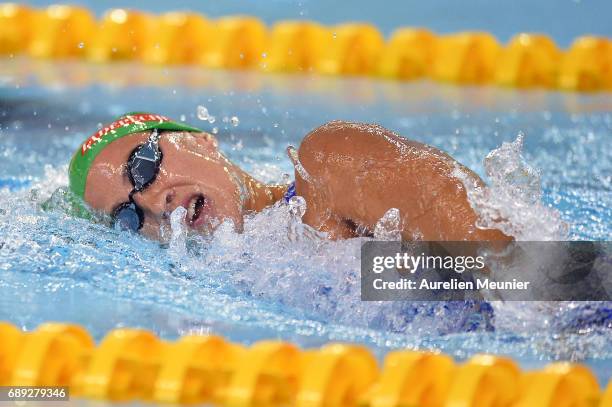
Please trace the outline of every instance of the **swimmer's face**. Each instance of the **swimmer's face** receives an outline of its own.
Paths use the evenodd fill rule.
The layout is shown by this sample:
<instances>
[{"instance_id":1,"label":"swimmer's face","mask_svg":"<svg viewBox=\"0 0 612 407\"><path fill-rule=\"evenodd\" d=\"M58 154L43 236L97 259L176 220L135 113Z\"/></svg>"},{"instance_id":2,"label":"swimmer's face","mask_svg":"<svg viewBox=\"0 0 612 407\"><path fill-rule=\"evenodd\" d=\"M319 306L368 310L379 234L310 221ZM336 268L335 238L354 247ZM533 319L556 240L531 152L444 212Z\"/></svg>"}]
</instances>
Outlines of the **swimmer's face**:
<instances>
[{"instance_id":1,"label":"swimmer's face","mask_svg":"<svg viewBox=\"0 0 612 407\"><path fill-rule=\"evenodd\" d=\"M159 171L153 183L141 191L134 194L133 199L144 212L144 221L141 233L148 237L160 239L160 227L169 225L170 215L179 205L186 208L185 224L192 229L201 232L210 232L223 220L231 220L239 230L242 226L242 216L243 208L241 193L242 171L226 159L218 149L216 140L211 135L204 133L176 132L162 132L159 141L159 147L163 155ZM132 151L147 141L152 132L146 131L118 139L106 147L95 159L88 175L84 197L86 202L95 209L111 215L123 203L128 202L128 196L133 187L127 173L127 161Z\"/></svg>"}]
</instances>

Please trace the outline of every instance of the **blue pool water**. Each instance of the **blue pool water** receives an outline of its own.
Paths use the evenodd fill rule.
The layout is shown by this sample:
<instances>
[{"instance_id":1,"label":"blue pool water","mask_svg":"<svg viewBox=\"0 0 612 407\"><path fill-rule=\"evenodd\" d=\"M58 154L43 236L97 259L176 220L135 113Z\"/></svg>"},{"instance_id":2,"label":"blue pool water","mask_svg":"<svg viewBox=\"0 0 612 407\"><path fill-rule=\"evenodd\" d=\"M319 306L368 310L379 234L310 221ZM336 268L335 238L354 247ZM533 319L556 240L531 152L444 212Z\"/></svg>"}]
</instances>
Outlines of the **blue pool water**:
<instances>
[{"instance_id":1,"label":"blue pool water","mask_svg":"<svg viewBox=\"0 0 612 407\"><path fill-rule=\"evenodd\" d=\"M442 303L362 303L359 299L359 239L335 242L310 237L290 216L287 206L275 207L249 218L241 236L224 225L213 237L196 239L184 236L179 227L163 245L65 215L61 210L43 211L39 206L67 182L66 168L71 154L83 139L121 113L136 110L159 112L217 133L223 151L236 162L264 181L280 181L293 169L284 152L288 144L296 145L309 130L333 118L379 123L403 135L442 148L487 179L501 196L515 187L499 176L515 166L530 170L534 180L541 180L529 196L542 195L536 202L499 202L522 228L522 239L611 240L612 230L612 94L583 95L539 90L521 91L489 87L457 87L426 82L400 83L369 79L272 76L246 72L213 72L195 68L151 68L127 64L100 67L73 62L46 63L14 58L0 62L0 317L28 330L49 319L82 323L98 339L115 326L142 326L169 340L190 332L214 332L247 344L262 338L281 338L312 347L332 340L366 343L380 355L393 348L439 349L461 359L480 352L510 355L528 369L559 359L581 361L593 368L602 383L612 375L612 326L586 323L578 327L571 321L593 319L612 304L494 303L494 321L485 321L481 315ZM216 117L215 123L199 121L195 112L200 104ZM497 150L487 169L483 159L505 142L505 149ZM514 142L520 132L525 136L522 149ZM240 120L236 127L228 120L234 115Z\"/></svg>"}]
</instances>

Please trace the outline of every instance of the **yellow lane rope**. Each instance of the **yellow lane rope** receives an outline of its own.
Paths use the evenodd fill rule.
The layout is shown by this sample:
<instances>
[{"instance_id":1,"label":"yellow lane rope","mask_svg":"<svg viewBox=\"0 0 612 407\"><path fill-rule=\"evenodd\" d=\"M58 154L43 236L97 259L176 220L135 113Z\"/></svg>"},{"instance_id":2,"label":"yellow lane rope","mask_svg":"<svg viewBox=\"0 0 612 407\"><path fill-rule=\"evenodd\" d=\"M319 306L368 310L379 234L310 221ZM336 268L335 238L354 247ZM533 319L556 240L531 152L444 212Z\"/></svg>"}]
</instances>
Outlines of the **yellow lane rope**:
<instances>
[{"instance_id":1,"label":"yellow lane rope","mask_svg":"<svg viewBox=\"0 0 612 407\"><path fill-rule=\"evenodd\" d=\"M365 407L436 406L470 406L555 407L559 406L612 407L612 379L604 392L600 388L592 372L583 365L559 361L536 371L522 371L516 362L504 356L477 355L460 365L444 354L403 350L389 352L381 369L371 351L360 345L331 343L317 349L303 350L288 342L276 341L260 341L249 347L231 343L218 336L185 336L174 342L163 341L150 332L138 329L117 329L109 333L97 346L86 330L77 325L47 322L31 332L23 332L11 324L0 322L0 386L69 386L71 397L117 401L139 400L148 402L182 404L205 403L227 406L361 406Z\"/></svg>"},{"instance_id":2,"label":"yellow lane rope","mask_svg":"<svg viewBox=\"0 0 612 407\"><path fill-rule=\"evenodd\" d=\"M189 64L212 68L235 69L256 69L266 72L312 72L331 75L367 75L399 80L425 78L459 84L495 84L512 87L527 88L537 87L579 91L612 91L612 40L604 37L588 36L577 38L568 50L561 50L547 35L526 33L518 34L504 47L491 34L480 32L465 32L440 36L421 28L399 28L387 41L373 25L359 23L349 23L328 27L310 21L280 21L268 29L258 18L243 16L224 17L212 20L196 13L172 11L158 16L137 10L111 9L98 21L88 9L76 6L54 5L42 10L14 3L2 3L0 7L0 55L10 56L25 54L38 58L77 58L99 62L130 60L153 64Z\"/></svg>"}]
</instances>

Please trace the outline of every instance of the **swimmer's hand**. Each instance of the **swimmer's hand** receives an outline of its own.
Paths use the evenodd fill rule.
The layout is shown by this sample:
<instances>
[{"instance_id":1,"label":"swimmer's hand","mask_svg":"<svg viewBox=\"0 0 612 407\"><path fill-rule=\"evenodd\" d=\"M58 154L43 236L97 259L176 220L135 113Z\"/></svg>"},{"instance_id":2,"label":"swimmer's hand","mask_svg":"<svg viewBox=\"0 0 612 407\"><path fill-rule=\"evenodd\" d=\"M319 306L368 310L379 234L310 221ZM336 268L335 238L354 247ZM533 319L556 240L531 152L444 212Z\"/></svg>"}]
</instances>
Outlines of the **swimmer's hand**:
<instances>
[{"instance_id":1,"label":"swimmer's hand","mask_svg":"<svg viewBox=\"0 0 612 407\"><path fill-rule=\"evenodd\" d=\"M403 138L388 130L376 125L334 121L326 124L309 133L302 142L297 153L288 152L295 166L296 192L306 199L307 207L303 221L314 228L329 233L331 238L347 238L366 235L371 236L378 220L391 208L399 208L401 219L401 234L403 240L450 241L512 240L497 229L480 229L476 227L477 215L469 204L463 183L452 175L457 168L477 185L485 185L477 175L457 162L447 154L433 147Z\"/></svg>"}]
</instances>

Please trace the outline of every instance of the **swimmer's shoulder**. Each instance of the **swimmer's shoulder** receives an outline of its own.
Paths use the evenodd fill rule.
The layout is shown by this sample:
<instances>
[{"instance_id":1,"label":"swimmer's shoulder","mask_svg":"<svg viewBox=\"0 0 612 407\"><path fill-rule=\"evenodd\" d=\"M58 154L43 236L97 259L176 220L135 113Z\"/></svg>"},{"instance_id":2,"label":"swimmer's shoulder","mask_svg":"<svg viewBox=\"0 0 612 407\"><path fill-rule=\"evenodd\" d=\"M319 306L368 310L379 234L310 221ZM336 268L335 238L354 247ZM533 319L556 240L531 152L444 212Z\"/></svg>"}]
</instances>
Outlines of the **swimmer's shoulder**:
<instances>
[{"instance_id":1,"label":"swimmer's shoulder","mask_svg":"<svg viewBox=\"0 0 612 407\"><path fill-rule=\"evenodd\" d=\"M338 120L334 120L326 123L314 129L305 136L304 141L309 141L312 139L325 139L349 141L358 138L386 138L391 137L393 138L404 139L404 138L378 124Z\"/></svg>"},{"instance_id":2,"label":"swimmer's shoulder","mask_svg":"<svg viewBox=\"0 0 612 407\"><path fill-rule=\"evenodd\" d=\"M305 155L316 154L320 156L326 154L342 153L354 155L374 156L379 155L388 156L400 153L407 156L411 155L418 156L424 153L428 155L436 155L442 151L435 148L402 136L378 124L335 120L326 123L316 128L305 136L300 146L300 159Z\"/></svg>"}]
</instances>

